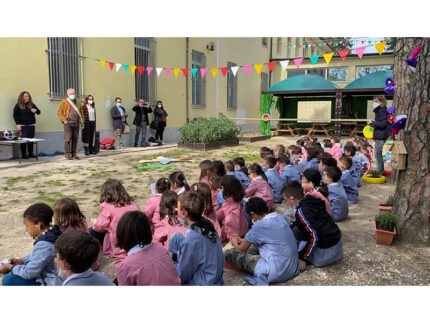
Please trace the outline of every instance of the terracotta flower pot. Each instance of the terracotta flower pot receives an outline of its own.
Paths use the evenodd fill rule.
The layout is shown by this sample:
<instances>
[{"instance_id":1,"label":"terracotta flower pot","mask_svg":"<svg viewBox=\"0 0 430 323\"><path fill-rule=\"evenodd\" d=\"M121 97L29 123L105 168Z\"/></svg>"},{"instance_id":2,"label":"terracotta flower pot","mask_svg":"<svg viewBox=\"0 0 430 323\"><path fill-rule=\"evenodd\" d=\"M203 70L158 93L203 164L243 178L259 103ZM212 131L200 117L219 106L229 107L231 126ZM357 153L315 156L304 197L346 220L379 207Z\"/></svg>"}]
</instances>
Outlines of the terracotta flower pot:
<instances>
[{"instance_id":1,"label":"terracotta flower pot","mask_svg":"<svg viewBox=\"0 0 430 323\"><path fill-rule=\"evenodd\" d=\"M375 219L375 227L376 243L379 244L388 246L392 244L393 239L396 234L396 230L395 227L393 232L379 229L376 228L376 217Z\"/></svg>"},{"instance_id":2,"label":"terracotta flower pot","mask_svg":"<svg viewBox=\"0 0 430 323\"><path fill-rule=\"evenodd\" d=\"M391 212L392 210L392 206L383 205L379 205L378 207L379 211L380 214L388 212Z\"/></svg>"}]
</instances>

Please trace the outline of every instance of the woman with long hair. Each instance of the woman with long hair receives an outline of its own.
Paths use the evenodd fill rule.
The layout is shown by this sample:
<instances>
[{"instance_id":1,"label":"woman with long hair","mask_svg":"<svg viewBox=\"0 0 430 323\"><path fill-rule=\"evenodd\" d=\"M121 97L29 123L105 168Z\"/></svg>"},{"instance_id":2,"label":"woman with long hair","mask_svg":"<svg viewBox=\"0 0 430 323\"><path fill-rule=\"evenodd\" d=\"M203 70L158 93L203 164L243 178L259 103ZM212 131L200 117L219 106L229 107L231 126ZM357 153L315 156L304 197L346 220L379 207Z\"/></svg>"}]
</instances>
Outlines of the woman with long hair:
<instances>
[{"instance_id":1,"label":"woman with long hair","mask_svg":"<svg viewBox=\"0 0 430 323\"><path fill-rule=\"evenodd\" d=\"M95 140L96 118L96 113L94 99L93 95L87 95L85 99L84 106L83 104L82 110L84 118L84 128L82 131L82 140L84 147L86 157L90 154L96 154L95 145Z\"/></svg>"},{"instance_id":2,"label":"woman with long hair","mask_svg":"<svg viewBox=\"0 0 430 323\"><path fill-rule=\"evenodd\" d=\"M164 130L166 126L167 117L168 115L163 106L162 101L157 101L156 106L154 110L154 117L156 129L155 135L155 139L159 139L163 144L163 136Z\"/></svg>"}]
</instances>

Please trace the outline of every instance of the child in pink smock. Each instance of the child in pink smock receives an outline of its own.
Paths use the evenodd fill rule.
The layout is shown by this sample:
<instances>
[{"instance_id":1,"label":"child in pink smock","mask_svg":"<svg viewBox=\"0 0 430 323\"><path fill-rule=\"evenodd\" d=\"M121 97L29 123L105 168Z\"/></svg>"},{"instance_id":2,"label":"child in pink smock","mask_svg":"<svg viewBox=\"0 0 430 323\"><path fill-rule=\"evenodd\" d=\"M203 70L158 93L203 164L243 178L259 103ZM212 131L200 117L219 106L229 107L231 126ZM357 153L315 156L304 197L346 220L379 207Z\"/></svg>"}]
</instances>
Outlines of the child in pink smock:
<instances>
[{"instance_id":1,"label":"child in pink smock","mask_svg":"<svg viewBox=\"0 0 430 323\"><path fill-rule=\"evenodd\" d=\"M165 178L160 178L155 184L153 196L146 201L144 212L150 222L152 232L154 232L154 224L160 221L160 202L162 193L166 191L170 190L171 186L169 179Z\"/></svg>"},{"instance_id":2,"label":"child in pink smock","mask_svg":"<svg viewBox=\"0 0 430 323\"><path fill-rule=\"evenodd\" d=\"M176 204L177 206L177 194L173 191L168 190L163 193L161 197L160 206L160 220L154 224L155 228L153 236L151 241L161 243L168 251L169 249L168 241L173 233L177 232L181 232L185 237L186 228L179 223L177 219Z\"/></svg>"},{"instance_id":3,"label":"child in pink smock","mask_svg":"<svg viewBox=\"0 0 430 323\"><path fill-rule=\"evenodd\" d=\"M254 163L248 167L248 172L251 179L250 185L248 187L245 192L245 197L248 198L255 197L259 197L263 199L266 203L270 211L274 204L274 197L266 176L260 166Z\"/></svg>"},{"instance_id":4,"label":"child in pink smock","mask_svg":"<svg viewBox=\"0 0 430 323\"><path fill-rule=\"evenodd\" d=\"M214 168L211 161L207 160L205 160L200 163L199 168L200 166L200 174L199 181L206 184L210 187L211 191L211 195L212 205L215 212L217 209L217 197L218 191L214 186L214 182L216 177L214 172Z\"/></svg>"},{"instance_id":5,"label":"child in pink smock","mask_svg":"<svg viewBox=\"0 0 430 323\"><path fill-rule=\"evenodd\" d=\"M116 247L116 229L119 221L126 212L139 210L139 206L134 201L132 197L127 192L123 186L118 180L110 179L104 183L101 190L100 205L101 212L94 222L89 232L94 236L103 244L103 250L104 254L115 259L115 262L118 262L125 258L127 252L124 250Z\"/></svg>"},{"instance_id":6,"label":"child in pink smock","mask_svg":"<svg viewBox=\"0 0 430 323\"><path fill-rule=\"evenodd\" d=\"M330 152L334 159L335 158L337 160L342 157L342 149L340 139L339 137L335 137L333 138L332 139L332 147Z\"/></svg>"},{"instance_id":7,"label":"child in pink smock","mask_svg":"<svg viewBox=\"0 0 430 323\"><path fill-rule=\"evenodd\" d=\"M321 184L322 177L319 170L311 169L306 169L302 175L301 184L305 195L311 195L324 201L327 213L330 214L331 212L330 206L330 202L328 198L328 189L326 184Z\"/></svg>"},{"instance_id":8,"label":"child in pink smock","mask_svg":"<svg viewBox=\"0 0 430 323\"><path fill-rule=\"evenodd\" d=\"M139 211L132 211L124 214L118 224L116 231L117 242L119 247L126 251L126 256L124 260L116 265L116 272L119 286L177 286L182 284L175 267L167 250L159 243L155 242L151 242L152 236L149 222L145 214Z\"/></svg>"},{"instance_id":9,"label":"child in pink smock","mask_svg":"<svg viewBox=\"0 0 430 323\"><path fill-rule=\"evenodd\" d=\"M189 190L190 188L187 182L184 174L180 171L176 171L169 175L169 179L171 183L171 189L173 190L179 195L183 194L184 192Z\"/></svg>"}]
</instances>

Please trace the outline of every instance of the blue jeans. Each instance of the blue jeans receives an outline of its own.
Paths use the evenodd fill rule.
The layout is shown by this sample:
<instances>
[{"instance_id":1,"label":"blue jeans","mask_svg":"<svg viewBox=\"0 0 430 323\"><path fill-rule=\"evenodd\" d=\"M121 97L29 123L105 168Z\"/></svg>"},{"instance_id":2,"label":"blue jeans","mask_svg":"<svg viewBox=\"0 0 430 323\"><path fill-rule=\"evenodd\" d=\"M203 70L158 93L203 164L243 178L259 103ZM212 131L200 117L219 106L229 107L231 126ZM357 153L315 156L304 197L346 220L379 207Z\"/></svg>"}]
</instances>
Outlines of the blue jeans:
<instances>
[{"instance_id":1,"label":"blue jeans","mask_svg":"<svg viewBox=\"0 0 430 323\"><path fill-rule=\"evenodd\" d=\"M181 242L185 239L184 235L179 232L176 232L170 237L169 242L169 252L175 254L177 254L180 248L180 246Z\"/></svg>"},{"instance_id":2,"label":"blue jeans","mask_svg":"<svg viewBox=\"0 0 430 323\"><path fill-rule=\"evenodd\" d=\"M376 166L376 170L382 174L383 174L384 170L384 163L382 153L383 148L385 141L386 140L375 140L375 145L374 156L376 160L377 164Z\"/></svg>"},{"instance_id":3,"label":"blue jeans","mask_svg":"<svg viewBox=\"0 0 430 323\"><path fill-rule=\"evenodd\" d=\"M3 277L2 284L4 286L40 286L40 283L38 283L34 280L28 280L21 278L21 277L14 274L8 274Z\"/></svg>"}]
</instances>

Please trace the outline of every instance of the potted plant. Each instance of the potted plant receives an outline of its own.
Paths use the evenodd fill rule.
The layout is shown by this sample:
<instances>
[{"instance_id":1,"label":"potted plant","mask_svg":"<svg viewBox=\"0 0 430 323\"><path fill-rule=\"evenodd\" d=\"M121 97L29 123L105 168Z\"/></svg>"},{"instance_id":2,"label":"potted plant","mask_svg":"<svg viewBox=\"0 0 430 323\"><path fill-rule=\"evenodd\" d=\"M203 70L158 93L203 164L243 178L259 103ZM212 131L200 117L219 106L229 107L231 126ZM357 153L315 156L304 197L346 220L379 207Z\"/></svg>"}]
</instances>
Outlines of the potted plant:
<instances>
[{"instance_id":1,"label":"potted plant","mask_svg":"<svg viewBox=\"0 0 430 323\"><path fill-rule=\"evenodd\" d=\"M366 174L362 176L362 181L366 183L375 184L380 184L385 183L386 179L384 175L383 177L382 175L379 171L373 170L375 171L371 171L370 174Z\"/></svg>"},{"instance_id":2,"label":"potted plant","mask_svg":"<svg viewBox=\"0 0 430 323\"><path fill-rule=\"evenodd\" d=\"M393 239L396 234L396 230L395 227L397 223L398 218L394 216L391 212L383 212L375 217L375 230L376 240L377 244L387 245L388 246L392 244Z\"/></svg>"},{"instance_id":3,"label":"potted plant","mask_svg":"<svg viewBox=\"0 0 430 323\"><path fill-rule=\"evenodd\" d=\"M392 207L394 203L394 196L392 195L390 195L385 203L380 203L378 207L380 213L389 212L393 211L392 210Z\"/></svg>"}]
</instances>

